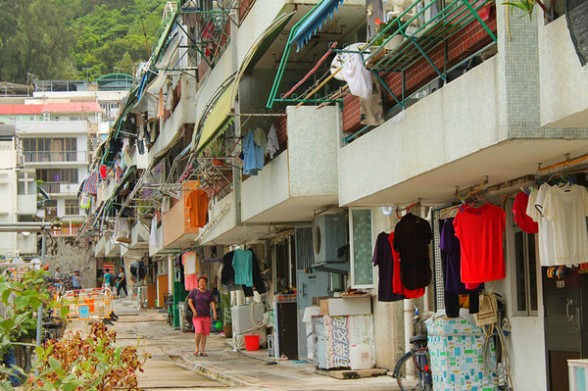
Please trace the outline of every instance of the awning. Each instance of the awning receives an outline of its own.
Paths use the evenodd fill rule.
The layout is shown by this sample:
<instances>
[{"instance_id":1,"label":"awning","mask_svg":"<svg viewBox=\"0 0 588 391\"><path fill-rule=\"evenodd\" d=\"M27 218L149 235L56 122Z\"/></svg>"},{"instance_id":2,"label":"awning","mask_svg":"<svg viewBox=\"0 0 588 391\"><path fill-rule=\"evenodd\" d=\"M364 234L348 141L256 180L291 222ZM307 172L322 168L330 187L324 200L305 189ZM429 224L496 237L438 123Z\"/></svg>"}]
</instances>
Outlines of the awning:
<instances>
[{"instance_id":1,"label":"awning","mask_svg":"<svg viewBox=\"0 0 588 391\"><path fill-rule=\"evenodd\" d=\"M208 105L202 118L196 126L193 136L192 146L198 154L211 141L224 131L232 122L232 112L233 106L238 90L240 79L249 67L254 65L273 42L274 42L278 35L285 27L295 12L280 14L266 30L259 37L246 54L236 74L227 79Z\"/></svg>"},{"instance_id":2,"label":"awning","mask_svg":"<svg viewBox=\"0 0 588 391\"><path fill-rule=\"evenodd\" d=\"M298 52L322 26L327 19L332 17L337 8L345 1L343 0L324 0L316 6L306 15L291 39L290 39L289 44L296 43Z\"/></svg>"},{"instance_id":3,"label":"awning","mask_svg":"<svg viewBox=\"0 0 588 391\"><path fill-rule=\"evenodd\" d=\"M94 170L90 174L84 181L81 192L85 193L90 194L97 194L97 188L98 176L99 176L98 172Z\"/></svg>"},{"instance_id":4,"label":"awning","mask_svg":"<svg viewBox=\"0 0 588 391\"><path fill-rule=\"evenodd\" d=\"M201 132L194 132L196 143L196 153L200 152L224 126L231 117L232 108L236 95L236 91L238 87L238 80L233 76L222 85L220 92L216 94L212 101L208 106L209 110L208 112L199 123Z\"/></svg>"}]
</instances>

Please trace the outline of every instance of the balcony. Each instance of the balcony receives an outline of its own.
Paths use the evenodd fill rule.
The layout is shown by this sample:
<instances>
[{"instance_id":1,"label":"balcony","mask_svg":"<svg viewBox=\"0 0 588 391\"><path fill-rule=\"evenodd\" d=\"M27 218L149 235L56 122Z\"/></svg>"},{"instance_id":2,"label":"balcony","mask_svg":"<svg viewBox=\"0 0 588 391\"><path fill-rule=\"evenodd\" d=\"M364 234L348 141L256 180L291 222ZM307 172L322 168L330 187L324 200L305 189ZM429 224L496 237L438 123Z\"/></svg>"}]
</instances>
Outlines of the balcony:
<instances>
[{"instance_id":1,"label":"balcony","mask_svg":"<svg viewBox=\"0 0 588 391\"><path fill-rule=\"evenodd\" d=\"M17 213L21 215L32 215L36 213L37 209L37 194L28 194L26 195L18 195L17 204Z\"/></svg>"},{"instance_id":2,"label":"balcony","mask_svg":"<svg viewBox=\"0 0 588 391\"><path fill-rule=\"evenodd\" d=\"M157 228L155 235L155 241L149 241L149 256L151 257L156 255L164 250L165 248L163 244L163 225L162 225Z\"/></svg>"},{"instance_id":3,"label":"balcony","mask_svg":"<svg viewBox=\"0 0 588 391\"><path fill-rule=\"evenodd\" d=\"M80 184L78 183L49 182L45 182L40 184L40 186L47 194L52 195L73 195L77 194Z\"/></svg>"},{"instance_id":4,"label":"balcony","mask_svg":"<svg viewBox=\"0 0 588 391\"><path fill-rule=\"evenodd\" d=\"M181 86L179 97L179 101L169 116L163 124L162 130L155 141L154 145L149 150L149 154L150 158L157 156L175 142L183 135L182 131L185 125L189 127L191 132L196 119L196 109L195 111L196 102L195 93L196 89L194 79L184 75L179 82Z\"/></svg>"},{"instance_id":5,"label":"balcony","mask_svg":"<svg viewBox=\"0 0 588 391\"><path fill-rule=\"evenodd\" d=\"M131 242L127 245L121 245L121 256L128 257L140 257L149 252L149 231L141 222L137 221L131 228Z\"/></svg>"},{"instance_id":6,"label":"balcony","mask_svg":"<svg viewBox=\"0 0 588 391\"><path fill-rule=\"evenodd\" d=\"M29 234L21 233L17 233L17 248L20 254L20 255L31 254L37 254L37 234L33 233L27 233Z\"/></svg>"},{"instance_id":7,"label":"balcony","mask_svg":"<svg viewBox=\"0 0 588 391\"><path fill-rule=\"evenodd\" d=\"M44 167L49 165L56 164L72 163L77 164L87 164L88 156L86 151L24 151L23 153L26 165L30 166L39 165Z\"/></svg>"},{"instance_id":8,"label":"balcony","mask_svg":"<svg viewBox=\"0 0 588 391\"><path fill-rule=\"evenodd\" d=\"M17 134L21 137L43 137L48 135L53 136L58 135L73 135L77 134L82 135L88 135L89 125L88 121L80 120L71 121L69 120L56 120L54 121L19 121L17 124Z\"/></svg>"},{"instance_id":9,"label":"balcony","mask_svg":"<svg viewBox=\"0 0 588 391\"><path fill-rule=\"evenodd\" d=\"M105 257L117 257L121 256L121 247L122 247L120 243L116 242L111 238L107 238L104 251L105 253Z\"/></svg>"},{"instance_id":10,"label":"balcony","mask_svg":"<svg viewBox=\"0 0 588 391\"><path fill-rule=\"evenodd\" d=\"M95 257L104 257L105 255L105 251L106 243L107 239L106 236L102 236L98 241L95 246L94 251Z\"/></svg>"},{"instance_id":11,"label":"balcony","mask_svg":"<svg viewBox=\"0 0 588 391\"><path fill-rule=\"evenodd\" d=\"M167 248L179 247L180 248L192 246L200 228L191 226L190 219L190 209L186 205L190 191L197 189L197 185L196 181L187 181L183 183L180 199L170 208L168 212L164 213L162 218L163 236L163 245Z\"/></svg>"},{"instance_id":12,"label":"balcony","mask_svg":"<svg viewBox=\"0 0 588 391\"><path fill-rule=\"evenodd\" d=\"M337 148L338 144L337 127L340 120L338 108L326 107L319 109L313 107L288 108L287 115L288 148L264 166L257 176L251 176L244 180L241 187L241 200L236 200L234 191L209 208L209 222L204 228L198 239L198 244L228 244L258 239L272 233L275 222L293 223L311 221L316 211L336 205L338 200L337 161ZM240 220L235 212L240 201L241 207Z\"/></svg>"},{"instance_id":13,"label":"balcony","mask_svg":"<svg viewBox=\"0 0 588 391\"><path fill-rule=\"evenodd\" d=\"M544 26L541 18L533 19L534 23L540 23L538 35L539 41L539 57L541 92L540 91L541 125L551 128L586 128L588 121L588 78L586 78L586 67L582 66L576 54L564 16Z\"/></svg>"}]
</instances>

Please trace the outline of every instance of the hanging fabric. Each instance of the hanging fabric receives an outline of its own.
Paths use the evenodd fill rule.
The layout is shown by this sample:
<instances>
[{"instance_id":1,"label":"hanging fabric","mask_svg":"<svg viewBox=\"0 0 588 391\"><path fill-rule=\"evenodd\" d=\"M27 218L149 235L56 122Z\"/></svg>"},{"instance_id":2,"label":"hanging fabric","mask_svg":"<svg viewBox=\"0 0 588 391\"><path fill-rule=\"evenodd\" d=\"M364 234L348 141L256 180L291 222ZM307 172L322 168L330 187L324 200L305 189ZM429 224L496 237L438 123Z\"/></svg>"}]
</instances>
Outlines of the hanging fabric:
<instances>
[{"instance_id":1,"label":"hanging fabric","mask_svg":"<svg viewBox=\"0 0 588 391\"><path fill-rule=\"evenodd\" d=\"M477 208L469 205L462 206L456 215L454 222L455 234L460 241L461 261L461 280L468 288L470 284L477 284L488 281L504 279L506 275L505 269L502 238L506 221L506 211L488 202Z\"/></svg>"},{"instance_id":2,"label":"hanging fabric","mask_svg":"<svg viewBox=\"0 0 588 391\"><path fill-rule=\"evenodd\" d=\"M268 132L267 139L267 144L265 152L265 154L269 155L270 159L273 159L275 153L279 151L279 146L277 132L275 127L272 123Z\"/></svg>"},{"instance_id":3,"label":"hanging fabric","mask_svg":"<svg viewBox=\"0 0 588 391\"><path fill-rule=\"evenodd\" d=\"M196 228L200 228L205 226L207 222L207 218L208 208L209 199L207 193L201 189L197 189L190 192L186 198L186 202L185 206L189 209L189 221L190 227Z\"/></svg>"},{"instance_id":4,"label":"hanging fabric","mask_svg":"<svg viewBox=\"0 0 588 391\"><path fill-rule=\"evenodd\" d=\"M239 250L239 249L234 252L232 263L235 275L235 284L240 284L245 285L248 287L253 287L252 258L252 252L248 250Z\"/></svg>"},{"instance_id":5,"label":"hanging fabric","mask_svg":"<svg viewBox=\"0 0 588 391\"><path fill-rule=\"evenodd\" d=\"M586 216L588 216L588 192L584 186L574 185L567 185L563 187L557 186L551 186L547 191L544 202L542 206L544 219L546 219L551 226L552 238L546 245L552 245L554 253L553 261L554 265L565 265L585 263L588 262L588 231L586 223Z\"/></svg>"},{"instance_id":6,"label":"hanging fabric","mask_svg":"<svg viewBox=\"0 0 588 391\"><path fill-rule=\"evenodd\" d=\"M388 237L388 242L390 247L392 251L393 263L393 274L392 279L393 293L397 295L401 295L407 299L412 299L422 297L425 293L425 289L424 287L413 289L407 289L404 285L402 280L402 276L400 254L393 248L394 238L395 235L393 231Z\"/></svg>"},{"instance_id":7,"label":"hanging fabric","mask_svg":"<svg viewBox=\"0 0 588 391\"><path fill-rule=\"evenodd\" d=\"M430 225L427 221L408 212L395 227L394 248L400 255L400 264L404 286L408 289L414 289L426 287L430 284L432 276L429 257L429 250L428 246L433 237Z\"/></svg>"},{"instance_id":8,"label":"hanging fabric","mask_svg":"<svg viewBox=\"0 0 588 391\"><path fill-rule=\"evenodd\" d=\"M527 209L529 200L529 196L524 192L520 191L515 197L512 208L513 217L516 224L525 232L530 234L534 234L538 232L539 228L537 222L527 215Z\"/></svg>"},{"instance_id":9,"label":"hanging fabric","mask_svg":"<svg viewBox=\"0 0 588 391\"><path fill-rule=\"evenodd\" d=\"M184 269L184 282L185 290L189 291L198 287L198 275L197 260L197 256L195 252L185 252L182 256L182 262Z\"/></svg>"},{"instance_id":10,"label":"hanging fabric","mask_svg":"<svg viewBox=\"0 0 588 391\"><path fill-rule=\"evenodd\" d=\"M392 248L388 239L390 234L382 231L377 237L373 253L372 261L373 267L378 266L378 301L383 302L391 302L404 299L403 294L396 294L393 292L394 262L392 252Z\"/></svg>"},{"instance_id":11,"label":"hanging fabric","mask_svg":"<svg viewBox=\"0 0 588 391\"><path fill-rule=\"evenodd\" d=\"M553 246L550 243L553 237L553 226L548 220L543 218L542 212L545 198L550 185L546 182L541 185L537 191L531 191L529 198L526 212L534 221L538 223L539 230L538 237L539 259L542 266L555 266L554 259L555 259Z\"/></svg>"}]
</instances>

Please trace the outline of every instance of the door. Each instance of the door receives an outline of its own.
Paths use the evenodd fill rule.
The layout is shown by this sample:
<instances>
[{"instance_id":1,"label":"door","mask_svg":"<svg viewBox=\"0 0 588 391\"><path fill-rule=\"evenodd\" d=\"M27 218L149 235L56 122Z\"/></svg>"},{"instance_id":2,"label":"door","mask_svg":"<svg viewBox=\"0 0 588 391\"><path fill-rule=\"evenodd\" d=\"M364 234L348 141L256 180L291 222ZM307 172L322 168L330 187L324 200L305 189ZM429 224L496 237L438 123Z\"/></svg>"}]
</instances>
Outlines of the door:
<instances>
[{"instance_id":1,"label":"door","mask_svg":"<svg viewBox=\"0 0 588 391\"><path fill-rule=\"evenodd\" d=\"M289 302L285 303L277 303L278 319L279 356L285 355L290 360L298 360L298 349L297 338L298 334L297 325L297 306L296 302Z\"/></svg>"},{"instance_id":2,"label":"door","mask_svg":"<svg viewBox=\"0 0 588 391\"><path fill-rule=\"evenodd\" d=\"M303 317L305 308L312 305L314 298L323 297L327 297L329 293L330 280L329 282L330 273L321 271L306 272L303 270L297 270L297 301L299 317L298 318L298 354L300 358L309 359L309 349L312 345L312 323L303 323Z\"/></svg>"}]
</instances>

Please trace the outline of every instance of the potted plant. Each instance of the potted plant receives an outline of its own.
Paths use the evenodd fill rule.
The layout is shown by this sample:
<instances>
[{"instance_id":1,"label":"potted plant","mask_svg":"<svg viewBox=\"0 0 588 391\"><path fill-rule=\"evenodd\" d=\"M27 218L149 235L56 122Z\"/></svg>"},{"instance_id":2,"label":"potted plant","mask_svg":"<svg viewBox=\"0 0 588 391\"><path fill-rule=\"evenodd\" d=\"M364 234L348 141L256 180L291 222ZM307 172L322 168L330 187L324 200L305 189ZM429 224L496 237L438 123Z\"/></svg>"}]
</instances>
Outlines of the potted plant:
<instances>
[{"instance_id":1,"label":"potted plant","mask_svg":"<svg viewBox=\"0 0 588 391\"><path fill-rule=\"evenodd\" d=\"M404 39L403 35L397 33L400 28L401 24L400 18L396 17L391 17L387 22L383 22L377 17L375 21L376 27L376 37L372 44L375 46L380 46L384 45L387 50L393 50L397 48L402 43Z\"/></svg>"}]
</instances>

